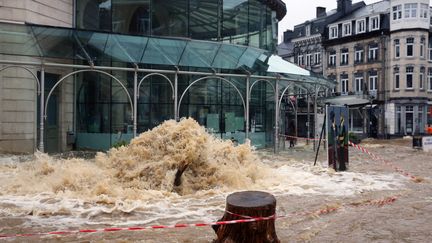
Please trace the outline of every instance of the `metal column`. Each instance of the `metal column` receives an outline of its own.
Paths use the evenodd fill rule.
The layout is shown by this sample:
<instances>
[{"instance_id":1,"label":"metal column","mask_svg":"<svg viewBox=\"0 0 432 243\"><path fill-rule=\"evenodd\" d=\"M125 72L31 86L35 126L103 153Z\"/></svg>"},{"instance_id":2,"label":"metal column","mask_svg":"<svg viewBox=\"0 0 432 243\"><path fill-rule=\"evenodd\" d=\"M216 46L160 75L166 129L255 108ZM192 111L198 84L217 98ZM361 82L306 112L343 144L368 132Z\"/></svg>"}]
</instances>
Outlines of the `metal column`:
<instances>
[{"instance_id":1,"label":"metal column","mask_svg":"<svg viewBox=\"0 0 432 243\"><path fill-rule=\"evenodd\" d=\"M318 135L316 131L317 131L317 111L317 102L318 90L316 84L314 87L314 144L313 148L315 152L316 151L316 147L317 139L316 141Z\"/></svg>"},{"instance_id":2,"label":"metal column","mask_svg":"<svg viewBox=\"0 0 432 243\"><path fill-rule=\"evenodd\" d=\"M133 106L133 136L136 137L137 135L137 103L138 89L137 84L138 74L136 70L134 73L134 89Z\"/></svg>"},{"instance_id":3,"label":"metal column","mask_svg":"<svg viewBox=\"0 0 432 243\"><path fill-rule=\"evenodd\" d=\"M310 94L308 90L307 92L307 137L308 139L306 140L306 144L309 144L310 134L311 130L310 132L310 125L311 127L310 120Z\"/></svg>"},{"instance_id":4,"label":"metal column","mask_svg":"<svg viewBox=\"0 0 432 243\"><path fill-rule=\"evenodd\" d=\"M40 134L39 149L43 154L44 150L44 119L45 119L44 115L44 111L45 103L44 105L45 93L45 71L43 65L41 68L41 81L40 79L41 84L40 91L41 89L40 98Z\"/></svg>"},{"instance_id":5,"label":"metal column","mask_svg":"<svg viewBox=\"0 0 432 243\"><path fill-rule=\"evenodd\" d=\"M298 137L298 94L299 90L298 88L295 92L295 97L294 95L295 99L295 136Z\"/></svg>"},{"instance_id":6,"label":"metal column","mask_svg":"<svg viewBox=\"0 0 432 243\"><path fill-rule=\"evenodd\" d=\"M246 81L246 113L245 111L246 126L245 133L246 139L249 139L249 125L250 127L249 120L250 102L250 76L247 76Z\"/></svg>"},{"instance_id":7,"label":"metal column","mask_svg":"<svg viewBox=\"0 0 432 243\"><path fill-rule=\"evenodd\" d=\"M179 121L179 115L178 98L178 72L175 73L174 86L174 119L177 121Z\"/></svg>"},{"instance_id":8,"label":"metal column","mask_svg":"<svg viewBox=\"0 0 432 243\"><path fill-rule=\"evenodd\" d=\"M280 107L279 100L279 80L276 80L275 89L275 124L274 145L274 153L278 153L278 146L279 138L278 140L279 126L279 111Z\"/></svg>"}]
</instances>

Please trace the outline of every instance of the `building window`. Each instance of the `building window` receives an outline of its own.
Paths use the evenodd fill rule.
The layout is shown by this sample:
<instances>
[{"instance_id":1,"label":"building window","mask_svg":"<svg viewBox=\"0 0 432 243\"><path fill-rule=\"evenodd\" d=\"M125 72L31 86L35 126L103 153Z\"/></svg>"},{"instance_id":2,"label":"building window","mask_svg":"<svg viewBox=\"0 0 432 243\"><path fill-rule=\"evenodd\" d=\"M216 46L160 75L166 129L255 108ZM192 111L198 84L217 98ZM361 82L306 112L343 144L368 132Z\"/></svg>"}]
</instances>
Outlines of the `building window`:
<instances>
[{"instance_id":1,"label":"building window","mask_svg":"<svg viewBox=\"0 0 432 243\"><path fill-rule=\"evenodd\" d=\"M406 3L408 4L404 4L405 13L404 16L406 18L416 18L417 16L417 3Z\"/></svg>"},{"instance_id":2,"label":"building window","mask_svg":"<svg viewBox=\"0 0 432 243\"><path fill-rule=\"evenodd\" d=\"M355 63L362 63L363 61L364 50L362 49L356 49L355 54Z\"/></svg>"},{"instance_id":3,"label":"building window","mask_svg":"<svg viewBox=\"0 0 432 243\"><path fill-rule=\"evenodd\" d=\"M347 49L343 49L345 50L341 50L341 60L340 65L348 65L349 59L349 54Z\"/></svg>"},{"instance_id":4,"label":"building window","mask_svg":"<svg viewBox=\"0 0 432 243\"><path fill-rule=\"evenodd\" d=\"M423 90L424 88L424 84L425 68L423 67L420 68L419 79L419 89Z\"/></svg>"},{"instance_id":5,"label":"building window","mask_svg":"<svg viewBox=\"0 0 432 243\"><path fill-rule=\"evenodd\" d=\"M342 28L343 29L342 36L350 36L351 34L351 22L347 23L343 23Z\"/></svg>"},{"instance_id":6,"label":"building window","mask_svg":"<svg viewBox=\"0 0 432 243\"><path fill-rule=\"evenodd\" d=\"M332 39L337 38L338 36L338 27L337 25L335 26L330 26L329 29L329 38Z\"/></svg>"},{"instance_id":7,"label":"building window","mask_svg":"<svg viewBox=\"0 0 432 243\"><path fill-rule=\"evenodd\" d=\"M400 41L399 39L395 39L394 42L394 48L395 58L400 58Z\"/></svg>"},{"instance_id":8,"label":"building window","mask_svg":"<svg viewBox=\"0 0 432 243\"><path fill-rule=\"evenodd\" d=\"M368 59L371 63L371 61L375 61L378 60L378 46L374 45L375 46L369 46Z\"/></svg>"},{"instance_id":9,"label":"building window","mask_svg":"<svg viewBox=\"0 0 432 243\"><path fill-rule=\"evenodd\" d=\"M300 66L304 66L304 60L303 55L299 55L298 58L297 64Z\"/></svg>"},{"instance_id":10,"label":"building window","mask_svg":"<svg viewBox=\"0 0 432 243\"><path fill-rule=\"evenodd\" d=\"M314 63L316 64L320 64L321 62L321 53L320 52L316 52L314 55Z\"/></svg>"},{"instance_id":11,"label":"building window","mask_svg":"<svg viewBox=\"0 0 432 243\"><path fill-rule=\"evenodd\" d=\"M362 93L363 89L363 77L356 77L355 80L355 92L358 93Z\"/></svg>"},{"instance_id":12,"label":"building window","mask_svg":"<svg viewBox=\"0 0 432 243\"><path fill-rule=\"evenodd\" d=\"M306 66L309 67L311 66L312 62L312 54L307 54L306 57Z\"/></svg>"},{"instance_id":13,"label":"building window","mask_svg":"<svg viewBox=\"0 0 432 243\"><path fill-rule=\"evenodd\" d=\"M424 58L424 54L425 42L425 38L421 38L420 45L420 57Z\"/></svg>"},{"instance_id":14,"label":"building window","mask_svg":"<svg viewBox=\"0 0 432 243\"><path fill-rule=\"evenodd\" d=\"M374 16L376 17L372 17L369 19L370 27L370 31L379 30L380 28L380 21L379 16Z\"/></svg>"},{"instance_id":15,"label":"building window","mask_svg":"<svg viewBox=\"0 0 432 243\"><path fill-rule=\"evenodd\" d=\"M310 36L311 34L311 25L306 25L305 30L305 34L306 36Z\"/></svg>"},{"instance_id":16,"label":"building window","mask_svg":"<svg viewBox=\"0 0 432 243\"><path fill-rule=\"evenodd\" d=\"M348 89L348 79L341 79L341 94L345 94L344 95L348 94L349 90Z\"/></svg>"},{"instance_id":17,"label":"building window","mask_svg":"<svg viewBox=\"0 0 432 243\"><path fill-rule=\"evenodd\" d=\"M413 89L413 79L414 71L414 67L406 67L406 88L409 89Z\"/></svg>"},{"instance_id":18,"label":"building window","mask_svg":"<svg viewBox=\"0 0 432 243\"><path fill-rule=\"evenodd\" d=\"M414 55L414 49L413 51L414 45L414 38L408 38L406 39L407 45L407 49L406 56L409 57L413 57Z\"/></svg>"},{"instance_id":19,"label":"building window","mask_svg":"<svg viewBox=\"0 0 432 243\"><path fill-rule=\"evenodd\" d=\"M393 20L401 19L402 17L402 5L395 5L397 6L393 6Z\"/></svg>"},{"instance_id":20,"label":"building window","mask_svg":"<svg viewBox=\"0 0 432 243\"><path fill-rule=\"evenodd\" d=\"M432 61L432 48L430 48L428 49L429 53L429 61Z\"/></svg>"},{"instance_id":21,"label":"building window","mask_svg":"<svg viewBox=\"0 0 432 243\"><path fill-rule=\"evenodd\" d=\"M428 91L432 91L432 68L428 68Z\"/></svg>"},{"instance_id":22,"label":"building window","mask_svg":"<svg viewBox=\"0 0 432 243\"><path fill-rule=\"evenodd\" d=\"M376 91L377 89L377 85L378 77L376 74L374 75L369 76L369 91Z\"/></svg>"},{"instance_id":23,"label":"building window","mask_svg":"<svg viewBox=\"0 0 432 243\"><path fill-rule=\"evenodd\" d=\"M428 19L429 6L430 5L421 3L420 6L420 17L423 18Z\"/></svg>"},{"instance_id":24,"label":"building window","mask_svg":"<svg viewBox=\"0 0 432 243\"><path fill-rule=\"evenodd\" d=\"M329 56L329 66L336 66L336 52L334 51L335 52L331 52Z\"/></svg>"},{"instance_id":25,"label":"building window","mask_svg":"<svg viewBox=\"0 0 432 243\"><path fill-rule=\"evenodd\" d=\"M395 90L399 90L400 88L400 81L399 68L397 67L395 68L394 69L394 86Z\"/></svg>"},{"instance_id":26,"label":"building window","mask_svg":"<svg viewBox=\"0 0 432 243\"><path fill-rule=\"evenodd\" d=\"M367 32L366 31L366 20L364 19L360 19L362 20L357 20L356 23L356 33L358 34Z\"/></svg>"}]
</instances>

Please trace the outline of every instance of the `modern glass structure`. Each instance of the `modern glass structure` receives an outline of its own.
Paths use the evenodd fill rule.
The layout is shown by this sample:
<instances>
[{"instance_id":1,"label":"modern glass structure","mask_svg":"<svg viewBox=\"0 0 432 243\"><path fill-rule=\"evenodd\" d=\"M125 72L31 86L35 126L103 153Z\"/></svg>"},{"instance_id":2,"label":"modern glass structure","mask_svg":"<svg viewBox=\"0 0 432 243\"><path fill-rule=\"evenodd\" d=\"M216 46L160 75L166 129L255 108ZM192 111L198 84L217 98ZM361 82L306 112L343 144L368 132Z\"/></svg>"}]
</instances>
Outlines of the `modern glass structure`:
<instances>
[{"instance_id":1,"label":"modern glass structure","mask_svg":"<svg viewBox=\"0 0 432 243\"><path fill-rule=\"evenodd\" d=\"M160 36L183 37L200 40L222 41L228 43L250 46L273 51L276 45L277 19L281 19L286 12L285 5L279 0L175 0L78 0L76 10L76 28L126 34Z\"/></svg>"},{"instance_id":2,"label":"modern glass structure","mask_svg":"<svg viewBox=\"0 0 432 243\"><path fill-rule=\"evenodd\" d=\"M76 0L74 17L76 28L66 28L29 24L21 25L0 23L1 38L0 51L5 57L16 56L32 57L31 61L17 61L13 58L0 60L4 66L0 71L13 65L25 68L29 66L41 68L34 76L38 84L38 95L40 117L38 121L39 148L49 147L47 130L56 123L57 112L61 112L53 103L61 94L57 92L67 80L73 79L72 93L73 119L73 128L69 128L73 145L78 149L92 149L105 150L122 141L128 141L138 133L151 129L166 120L192 117L216 136L242 142L248 137L256 147L276 145L281 124L285 124L283 116L279 116L280 110L293 105L288 97L299 93L315 95L332 88L335 84L320 77L313 77L309 72L289 63L274 55L277 33L277 21L283 17L286 11L285 6L280 0L153 0ZM61 68L68 70L58 77L46 74L48 69Z\"/></svg>"}]
</instances>

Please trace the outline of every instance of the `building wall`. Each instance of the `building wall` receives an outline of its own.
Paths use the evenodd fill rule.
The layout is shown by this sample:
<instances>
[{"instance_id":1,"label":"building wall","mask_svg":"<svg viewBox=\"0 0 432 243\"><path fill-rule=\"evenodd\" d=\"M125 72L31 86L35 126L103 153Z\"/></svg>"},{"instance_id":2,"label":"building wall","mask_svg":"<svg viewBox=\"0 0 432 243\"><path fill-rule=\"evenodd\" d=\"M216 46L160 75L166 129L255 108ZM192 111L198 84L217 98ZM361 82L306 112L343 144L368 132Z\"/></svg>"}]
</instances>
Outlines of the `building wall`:
<instances>
[{"instance_id":1,"label":"building wall","mask_svg":"<svg viewBox=\"0 0 432 243\"><path fill-rule=\"evenodd\" d=\"M32 152L36 144L36 115L37 111L36 104L36 100L37 96L36 91L37 83L31 73L22 69L14 68L9 68L0 72L0 152L11 152L15 153L24 152ZM17 60L22 60L25 58L16 58L10 56L0 55L0 59ZM30 71L36 74L36 70L31 67ZM25 61L31 61L27 57Z\"/></svg>"},{"instance_id":2,"label":"building wall","mask_svg":"<svg viewBox=\"0 0 432 243\"><path fill-rule=\"evenodd\" d=\"M383 83L385 78L383 65L386 61L386 57L384 52L383 43L380 37L373 37L365 39L333 45L326 46L325 54L323 59L324 71L324 76L335 76L339 84L335 91L340 92L342 91L340 82L341 78L341 74L348 74L348 87L349 93L355 92L355 74L359 72L363 72L363 81L369 89L369 77L368 73L371 69L377 71L378 75L378 93L384 89ZM372 43L378 44L378 60L374 61L368 61L368 57L369 45ZM355 46L363 46L363 62L359 63L355 63ZM344 65L341 65L341 54L343 49L348 49L348 64ZM329 56L331 51L336 51L336 66L329 66ZM366 95L367 91L365 89L364 94Z\"/></svg>"},{"instance_id":3,"label":"building wall","mask_svg":"<svg viewBox=\"0 0 432 243\"><path fill-rule=\"evenodd\" d=\"M5 0L0 1L0 20L35 23L36 24L70 27L73 25L73 0Z\"/></svg>"},{"instance_id":4,"label":"building wall","mask_svg":"<svg viewBox=\"0 0 432 243\"><path fill-rule=\"evenodd\" d=\"M39 99L36 82L33 76L27 71L21 68L13 67L0 72L0 152L21 153L33 153L39 144L38 137L38 120L37 103ZM25 22L44 25L71 27L73 26L73 0L2 0L0 3L0 22ZM65 83L60 89L59 119L58 148L62 151L66 149L65 131L73 125L73 84L69 83ZM0 59L18 61L28 61L39 62L36 58L0 55ZM40 68L32 67L28 68L36 75ZM61 75L66 73L68 70L55 70L54 72ZM0 65L0 69L8 65Z\"/></svg>"}]
</instances>

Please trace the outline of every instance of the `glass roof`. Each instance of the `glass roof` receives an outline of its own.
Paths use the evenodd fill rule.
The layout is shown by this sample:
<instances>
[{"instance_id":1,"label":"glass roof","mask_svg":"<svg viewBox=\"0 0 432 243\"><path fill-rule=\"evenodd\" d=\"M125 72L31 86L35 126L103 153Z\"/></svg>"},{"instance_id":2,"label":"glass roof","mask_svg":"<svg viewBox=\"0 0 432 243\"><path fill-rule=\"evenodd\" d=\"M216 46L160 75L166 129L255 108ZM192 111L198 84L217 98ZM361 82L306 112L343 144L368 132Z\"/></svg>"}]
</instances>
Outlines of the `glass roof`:
<instances>
[{"instance_id":1,"label":"glass roof","mask_svg":"<svg viewBox=\"0 0 432 243\"><path fill-rule=\"evenodd\" d=\"M312 77L310 72L284 60L280 57L269 53L265 50L255 48L224 43L177 38L138 36L89 31L66 28L52 27L27 24L23 25L0 23L0 54L44 57L87 61L93 63L97 63L106 61L114 63L144 64L161 65L183 68L204 68L215 72L215 70L238 71L242 73L261 74L265 73L268 77L278 74L297 80L306 80L328 84L332 82L321 77Z\"/></svg>"}]
</instances>

